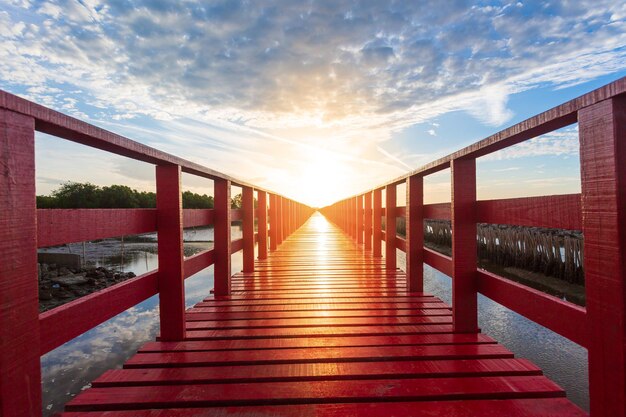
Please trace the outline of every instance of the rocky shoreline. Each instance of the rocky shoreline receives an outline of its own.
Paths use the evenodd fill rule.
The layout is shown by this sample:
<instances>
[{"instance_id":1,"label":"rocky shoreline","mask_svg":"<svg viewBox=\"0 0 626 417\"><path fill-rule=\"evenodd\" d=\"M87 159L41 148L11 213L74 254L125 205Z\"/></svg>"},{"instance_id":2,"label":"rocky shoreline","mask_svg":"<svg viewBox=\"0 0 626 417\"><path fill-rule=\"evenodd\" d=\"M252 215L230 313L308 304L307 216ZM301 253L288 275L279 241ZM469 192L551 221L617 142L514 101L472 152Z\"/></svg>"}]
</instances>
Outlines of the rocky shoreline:
<instances>
[{"instance_id":1,"label":"rocky shoreline","mask_svg":"<svg viewBox=\"0 0 626 417\"><path fill-rule=\"evenodd\" d=\"M86 295L100 290L136 276L133 272L120 272L116 270L103 267L71 268L54 264L38 263L38 270L39 294L39 312L46 311Z\"/></svg>"}]
</instances>

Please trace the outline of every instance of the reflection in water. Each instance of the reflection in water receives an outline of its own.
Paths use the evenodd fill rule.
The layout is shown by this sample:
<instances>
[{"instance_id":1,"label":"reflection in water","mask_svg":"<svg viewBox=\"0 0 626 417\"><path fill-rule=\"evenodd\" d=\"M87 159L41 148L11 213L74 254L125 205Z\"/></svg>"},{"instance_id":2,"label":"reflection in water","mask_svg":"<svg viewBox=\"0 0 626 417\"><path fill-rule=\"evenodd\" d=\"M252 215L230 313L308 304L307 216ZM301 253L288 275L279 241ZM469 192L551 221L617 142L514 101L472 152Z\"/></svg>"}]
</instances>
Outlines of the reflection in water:
<instances>
[{"instance_id":1,"label":"reflection in water","mask_svg":"<svg viewBox=\"0 0 626 417\"><path fill-rule=\"evenodd\" d=\"M479 316L479 325L484 333L492 337L513 352L518 357L529 359L543 370L545 375L565 389L570 400L585 410L589 411L589 395L587 357L586 349L540 325L531 321L509 309L479 294L478 298ZM450 278L425 264L424 269L424 291L440 298L445 302L451 305L451 282ZM397 251L397 258L398 266L402 268L406 263L405 252Z\"/></svg>"},{"instance_id":2,"label":"reflection in water","mask_svg":"<svg viewBox=\"0 0 626 417\"><path fill-rule=\"evenodd\" d=\"M89 383L108 369L120 368L127 359L131 357L142 344L155 338L158 332L158 296L154 296L94 328L41 357L44 417L62 411L64 404L81 391L89 387ZM189 278L185 282L186 306L190 307L207 297L213 286L213 267L211 266ZM128 271L132 271L139 275L157 267L157 254L145 251L138 251L139 255L126 257L123 268ZM232 254L232 272L239 272L242 268L242 253ZM233 225L232 236L233 240L241 236L241 228Z\"/></svg>"}]
</instances>

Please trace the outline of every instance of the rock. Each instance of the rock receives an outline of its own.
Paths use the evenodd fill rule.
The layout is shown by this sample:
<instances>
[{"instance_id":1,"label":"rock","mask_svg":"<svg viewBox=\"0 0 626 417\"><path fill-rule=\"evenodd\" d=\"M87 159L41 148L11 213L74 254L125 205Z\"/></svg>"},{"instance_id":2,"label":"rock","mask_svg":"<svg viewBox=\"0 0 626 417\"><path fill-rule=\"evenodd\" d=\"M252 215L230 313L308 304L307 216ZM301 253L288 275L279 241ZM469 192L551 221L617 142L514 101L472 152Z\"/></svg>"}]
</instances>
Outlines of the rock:
<instances>
[{"instance_id":1,"label":"rock","mask_svg":"<svg viewBox=\"0 0 626 417\"><path fill-rule=\"evenodd\" d=\"M126 274L127 278L132 278L136 277L136 274L132 272L129 272Z\"/></svg>"},{"instance_id":2,"label":"rock","mask_svg":"<svg viewBox=\"0 0 626 417\"><path fill-rule=\"evenodd\" d=\"M44 263L42 263L38 265L40 265L41 271L43 273L47 273L49 271L49 267L48 264Z\"/></svg>"},{"instance_id":3,"label":"rock","mask_svg":"<svg viewBox=\"0 0 626 417\"><path fill-rule=\"evenodd\" d=\"M54 278L53 277L51 281L58 284L64 286L79 285L88 284L88 279L83 275L79 275L69 274Z\"/></svg>"},{"instance_id":4,"label":"rock","mask_svg":"<svg viewBox=\"0 0 626 417\"><path fill-rule=\"evenodd\" d=\"M38 270L38 280L41 281L42 277L42 271L41 264L39 263L37 264Z\"/></svg>"},{"instance_id":5,"label":"rock","mask_svg":"<svg viewBox=\"0 0 626 417\"><path fill-rule=\"evenodd\" d=\"M73 273L66 267L61 267L58 272L59 276L68 275Z\"/></svg>"}]
</instances>

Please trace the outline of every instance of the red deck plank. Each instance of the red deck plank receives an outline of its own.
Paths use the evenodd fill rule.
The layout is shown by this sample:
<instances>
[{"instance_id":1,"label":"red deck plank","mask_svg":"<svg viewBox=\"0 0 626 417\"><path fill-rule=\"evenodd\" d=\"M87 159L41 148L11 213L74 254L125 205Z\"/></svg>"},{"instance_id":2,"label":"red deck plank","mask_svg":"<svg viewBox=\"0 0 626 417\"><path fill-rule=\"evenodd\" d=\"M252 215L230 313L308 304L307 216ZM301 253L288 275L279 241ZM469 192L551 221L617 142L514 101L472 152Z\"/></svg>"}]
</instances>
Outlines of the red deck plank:
<instances>
[{"instance_id":1,"label":"red deck plank","mask_svg":"<svg viewBox=\"0 0 626 417\"><path fill-rule=\"evenodd\" d=\"M251 364L297 363L351 362L362 361L393 360L397 361L418 360L486 358L500 358L513 357L512 353L501 345L495 344L467 345L391 346L361 347L317 347L269 350L216 351L209 354L202 352L174 352L138 353L126 362L125 368L183 367L196 366L225 366Z\"/></svg>"},{"instance_id":2,"label":"red deck plank","mask_svg":"<svg viewBox=\"0 0 626 417\"><path fill-rule=\"evenodd\" d=\"M523 375L541 375L541 370L531 363L522 359L487 359L475 360L458 360L383 362L320 363L310 363L236 366L226 372L220 367L163 368L147 369L119 369L108 371L92 383L96 387L190 384L213 383L277 382L282 381L377 379L394 378L418 378L484 376Z\"/></svg>"},{"instance_id":3,"label":"red deck plank","mask_svg":"<svg viewBox=\"0 0 626 417\"><path fill-rule=\"evenodd\" d=\"M280 382L233 384L209 384L127 387L92 388L70 401L65 408L69 411L76 411L96 409L102 410L163 408L170 407L202 407L240 405L266 405L316 403L387 401L404 401L437 400L442 401L459 400L513 398L548 398L565 396L564 390L543 376L510 376L506 377L429 378L419 379L390 379L347 381L303 381L298 383Z\"/></svg>"},{"instance_id":4,"label":"red deck plank","mask_svg":"<svg viewBox=\"0 0 626 417\"><path fill-rule=\"evenodd\" d=\"M378 416L435 417L439 416L456 417L468 416L477 417L528 417L532 416L551 417L583 417L588 415L564 398L550 398L548 399L530 399L496 400L402 402L366 403L312 404L281 406L229 407L221 407L211 408L209 412L212 417L253 417L264 416L287 417L291 416L310 417L339 417L369 415ZM148 410L66 413L62 414L63 417L207 417L207 409L194 408L188 409Z\"/></svg>"},{"instance_id":5,"label":"red deck plank","mask_svg":"<svg viewBox=\"0 0 626 417\"><path fill-rule=\"evenodd\" d=\"M216 321L279 319L289 319L338 318L376 317L404 317L427 316L446 316L451 314L451 310L447 308L439 309L396 309L362 310L336 311L321 310L313 311L279 311L265 312L261 311L243 312L207 312L189 311L186 317L187 321Z\"/></svg>"},{"instance_id":6,"label":"red deck plank","mask_svg":"<svg viewBox=\"0 0 626 417\"><path fill-rule=\"evenodd\" d=\"M191 351L236 350L259 349L282 349L306 347L330 347L383 346L387 345L398 346L429 345L497 343L491 338L482 334L421 334L417 335L383 336L327 337L287 338L252 339L218 340L167 342L148 342L140 348L140 352Z\"/></svg>"}]
</instances>

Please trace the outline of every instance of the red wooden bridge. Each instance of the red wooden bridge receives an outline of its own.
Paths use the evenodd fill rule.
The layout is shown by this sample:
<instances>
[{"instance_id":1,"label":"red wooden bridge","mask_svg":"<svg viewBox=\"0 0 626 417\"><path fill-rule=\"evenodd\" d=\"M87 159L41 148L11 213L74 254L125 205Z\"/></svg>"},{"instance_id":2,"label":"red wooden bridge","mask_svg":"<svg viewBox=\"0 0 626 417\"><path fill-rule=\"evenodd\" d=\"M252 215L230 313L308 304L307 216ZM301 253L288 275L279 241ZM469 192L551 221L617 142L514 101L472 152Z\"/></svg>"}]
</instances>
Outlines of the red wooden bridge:
<instances>
[{"instance_id":1,"label":"red wooden bridge","mask_svg":"<svg viewBox=\"0 0 626 417\"><path fill-rule=\"evenodd\" d=\"M626 79L622 79L543 113L375 189L347 199L314 213L312 209L289 199L95 127L4 92L0 92L0 202L3 211L0 220L0 416L41 415L40 356L153 295L160 294L160 339L144 345L121 369L108 371L68 404L64 416L324 415L465 416L581 416L588 415L567 400L564 392L529 361L515 356L477 328L477 293L482 294L588 349L591 416L626 416L625 242L626 232ZM35 130L156 165L157 209L37 210L35 203L34 134ZM587 307L579 307L476 267L476 227L477 222L583 230ZM38 314L37 247L154 231L158 232L158 269L40 314ZM574 123L579 125L582 194L482 201L476 201L476 158ZM208 210L181 209L181 171L213 181L216 208ZM423 219L450 219L454 230L451 258L423 247ZM186 312L183 279L214 265L215 293ZM452 198L450 204L423 204L423 177L451 167ZM214 225L215 247L185 259L182 249L182 227ZM423 264L431 266L452 277L452 307L423 291ZM391 236L380 227L383 216L386 224L394 224L399 216L406 217L407 237ZM230 254L243 250L244 271L231 277ZM243 188L243 209L230 209L231 184ZM407 207L396 207L396 186L406 182ZM229 225L235 220L243 221L243 238L232 242ZM396 249L407 253L406 273L396 268Z\"/></svg>"}]
</instances>

